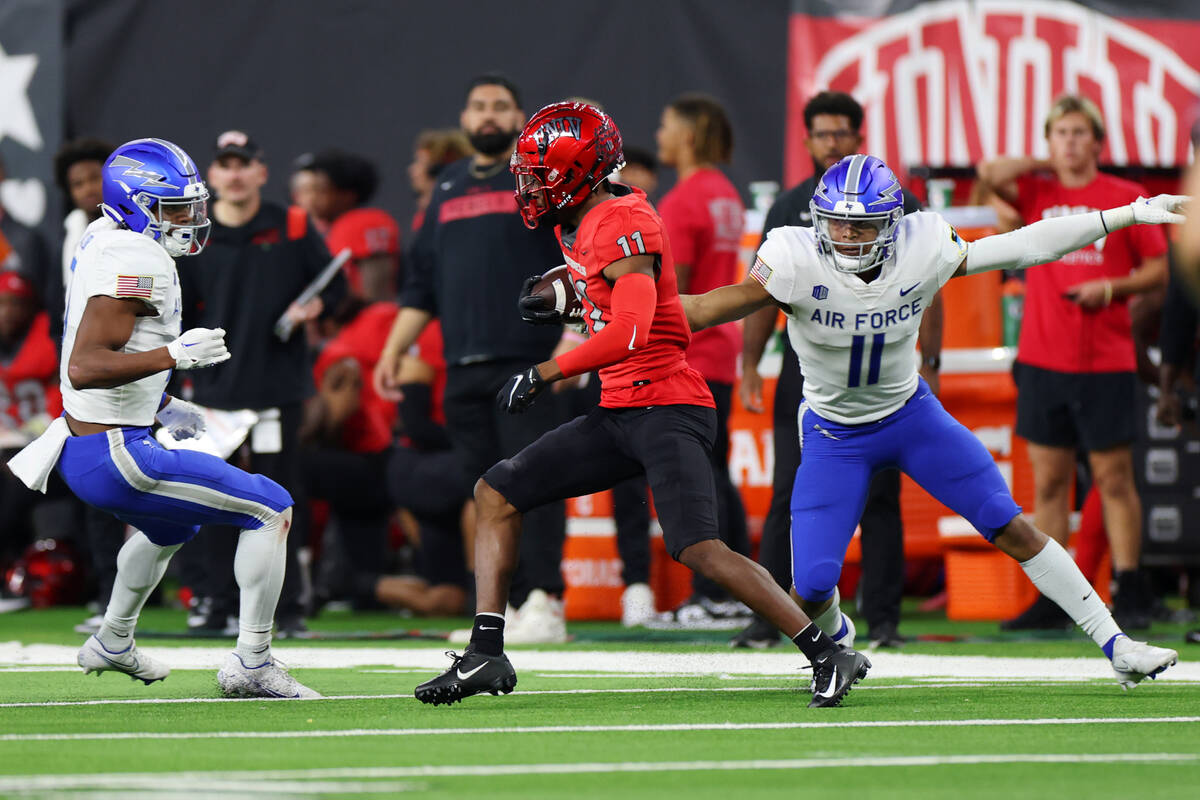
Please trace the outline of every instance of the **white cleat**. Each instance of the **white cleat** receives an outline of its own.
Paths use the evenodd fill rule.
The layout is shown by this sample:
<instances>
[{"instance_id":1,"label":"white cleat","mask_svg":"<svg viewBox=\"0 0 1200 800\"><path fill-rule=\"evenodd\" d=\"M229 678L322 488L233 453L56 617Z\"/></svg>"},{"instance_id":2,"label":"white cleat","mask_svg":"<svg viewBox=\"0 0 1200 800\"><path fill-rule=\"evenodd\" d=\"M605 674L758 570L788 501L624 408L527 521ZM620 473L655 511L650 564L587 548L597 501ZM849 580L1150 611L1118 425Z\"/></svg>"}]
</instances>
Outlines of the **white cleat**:
<instances>
[{"instance_id":1,"label":"white cleat","mask_svg":"<svg viewBox=\"0 0 1200 800\"><path fill-rule=\"evenodd\" d=\"M1146 677L1153 678L1178 661L1178 653L1174 650L1154 646L1144 642L1135 641L1126 636L1120 636L1114 643L1113 650L1112 665L1116 678L1124 690L1132 689Z\"/></svg>"},{"instance_id":2,"label":"white cleat","mask_svg":"<svg viewBox=\"0 0 1200 800\"><path fill-rule=\"evenodd\" d=\"M252 668L247 668L239 655L235 652L228 655L217 675L218 683L223 694L227 697L254 697L288 699L311 699L323 696L299 683L273 657L263 664Z\"/></svg>"},{"instance_id":3,"label":"white cleat","mask_svg":"<svg viewBox=\"0 0 1200 800\"><path fill-rule=\"evenodd\" d=\"M129 675L132 679L141 680L146 684L165 679L170 673L170 669L163 664L141 653L132 638L128 647L122 651L114 652L107 650L94 635L86 640L77 655L77 662L86 674L114 671Z\"/></svg>"},{"instance_id":4,"label":"white cleat","mask_svg":"<svg viewBox=\"0 0 1200 800\"><path fill-rule=\"evenodd\" d=\"M510 627L506 624L504 639L506 644L565 643L567 639L565 616L562 601L554 598L541 589L535 589L529 593L527 600L520 608L515 624Z\"/></svg>"},{"instance_id":5,"label":"white cleat","mask_svg":"<svg viewBox=\"0 0 1200 800\"><path fill-rule=\"evenodd\" d=\"M623 627L629 627L644 626L657 615L654 592L647 583L635 583L627 586L623 592L621 599L622 616L621 621Z\"/></svg>"}]
</instances>

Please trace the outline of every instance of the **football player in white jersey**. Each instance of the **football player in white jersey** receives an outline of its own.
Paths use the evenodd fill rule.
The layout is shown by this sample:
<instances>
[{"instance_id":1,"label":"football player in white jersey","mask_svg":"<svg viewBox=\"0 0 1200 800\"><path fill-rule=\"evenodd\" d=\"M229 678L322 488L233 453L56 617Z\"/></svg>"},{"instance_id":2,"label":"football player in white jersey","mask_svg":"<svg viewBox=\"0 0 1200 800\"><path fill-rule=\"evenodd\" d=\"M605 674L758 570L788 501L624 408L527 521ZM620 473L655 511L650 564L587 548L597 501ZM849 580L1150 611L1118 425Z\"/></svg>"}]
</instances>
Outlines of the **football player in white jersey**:
<instances>
[{"instance_id":1,"label":"football player in white jersey","mask_svg":"<svg viewBox=\"0 0 1200 800\"><path fill-rule=\"evenodd\" d=\"M207 522L241 528L233 570L242 593L237 645L218 671L218 683L226 696L307 697L319 696L293 679L270 655L271 627L284 573L284 559L293 501L288 492L268 478L243 472L216 457L195 451L164 449L149 432L156 419L178 440L204 431L200 409L163 393L172 370L209 367L229 359L222 329L193 329L181 333L179 284L174 258L201 252L211 224L207 217L208 192L189 156L174 144L160 139L139 139L118 147L103 165L103 217L89 225L75 253L66 309L60 376L65 412L47 432L10 462L10 468L32 488L43 490L54 467L78 497L139 529L119 550L116 582L100 630L79 649L78 662L85 672L119 671L148 684L166 677L170 669L139 651L132 634L142 606L165 572L169 558Z\"/></svg>"},{"instance_id":2,"label":"football player in white jersey","mask_svg":"<svg viewBox=\"0 0 1200 800\"><path fill-rule=\"evenodd\" d=\"M683 299L693 330L737 319L774 301L788 315L788 333L806 381L799 422L803 455L792 498L793 579L801 606L835 641L847 631L836 590L844 555L863 507L871 475L885 467L898 467L940 501L967 519L987 540L1018 561L1038 590L1062 607L1105 652L1121 685L1127 689L1176 663L1177 652L1134 641L1124 635L1064 548L1026 522L985 446L947 413L919 375L914 350L920 319L935 294L950 278L998 269L1022 269L1049 262L1129 225L1180 222L1187 197L1162 195L1118 208L1040 221L1011 232L966 243L938 213L903 214L899 183L887 165L872 156L851 155L829 168L819 182L811 204L813 228L784 227L773 230L761 246L749 276L741 283Z\"/></svg>"}]
</instances>

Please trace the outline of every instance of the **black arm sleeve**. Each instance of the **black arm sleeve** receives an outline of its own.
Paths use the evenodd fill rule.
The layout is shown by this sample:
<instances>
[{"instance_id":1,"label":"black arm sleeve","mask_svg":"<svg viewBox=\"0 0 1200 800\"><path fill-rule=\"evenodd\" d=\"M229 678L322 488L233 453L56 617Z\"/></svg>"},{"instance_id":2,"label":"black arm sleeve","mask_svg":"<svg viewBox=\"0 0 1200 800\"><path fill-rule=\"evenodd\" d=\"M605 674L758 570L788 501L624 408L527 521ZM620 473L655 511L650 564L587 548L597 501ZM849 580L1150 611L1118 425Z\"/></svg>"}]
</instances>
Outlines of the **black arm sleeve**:
<instances>
[{"instance_id":1,"label":"black arm sleeve","mask_svg":"<svg viewBox=\"0 0 1200 800\"><path fill-rule=\"evenodd\" d=\"M449 448L451 444L445 429L433 421L431 414L432 404L432 387L425 383L409 383L399 387L404 395L404 399L399 405L399 413L404 432L418 450L425 451L443 450Z\"/></svg>"},{"instance_id":2,"label":"black arm sleeve","mask_svg":"<svg viewBox=\"0 0 1200 800\"><path fill-rule=\"evenodd\" d=\"M1164 301L1160 326L1160 346L1163 363L1185 368L1190 363L1195 346L1198 320L1197 310L1180 279L1171 258L1169 280Z\"/></svg>"},{"instance_id":3,"label":"black arm sleeve","mask_svg":"<svg viewBox=\"0 0 1200 800\"><path fill-rule=\"evenodd\" d=\"M404 283L401 293L401 305L421 309L437 315L437 303L435 277L436 254L435 256L436 222L440 206L439 198L435 196L426 210L423 223L417 232L408 254Z\"/></svg>"}]
</instances>

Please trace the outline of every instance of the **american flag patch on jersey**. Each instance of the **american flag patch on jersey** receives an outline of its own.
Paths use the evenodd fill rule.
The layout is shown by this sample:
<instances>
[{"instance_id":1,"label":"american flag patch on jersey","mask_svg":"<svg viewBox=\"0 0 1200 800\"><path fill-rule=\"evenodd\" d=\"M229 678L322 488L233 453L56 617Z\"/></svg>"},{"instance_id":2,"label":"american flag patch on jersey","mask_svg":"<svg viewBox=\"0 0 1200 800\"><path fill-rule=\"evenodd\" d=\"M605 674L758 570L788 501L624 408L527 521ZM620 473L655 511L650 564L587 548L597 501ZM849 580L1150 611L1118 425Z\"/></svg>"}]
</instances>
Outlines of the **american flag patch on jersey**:
<instances>
[{"instance_id":1,"label":"american flag patch on jersey","mask_svg":"<svg viewBox=\"0 0 1200 800\"><path fill-rule=\"evenodd\" d=\"M755 261L750 271L750 276L752 277L765 287L772 273L772 269L760 258L756 256Z\"/></svg>"},{"instance_id":2,"label":"american flag patch on jersey","mask_svg":"<svg viewBox=\"0 0 1200 800\"><path fill-rule=\"evenodd\" d=\"M138 276L118 275L115 296L122 297L130 297L151 298L153 287L153 276Z\"/></svg>"}]
</instances>

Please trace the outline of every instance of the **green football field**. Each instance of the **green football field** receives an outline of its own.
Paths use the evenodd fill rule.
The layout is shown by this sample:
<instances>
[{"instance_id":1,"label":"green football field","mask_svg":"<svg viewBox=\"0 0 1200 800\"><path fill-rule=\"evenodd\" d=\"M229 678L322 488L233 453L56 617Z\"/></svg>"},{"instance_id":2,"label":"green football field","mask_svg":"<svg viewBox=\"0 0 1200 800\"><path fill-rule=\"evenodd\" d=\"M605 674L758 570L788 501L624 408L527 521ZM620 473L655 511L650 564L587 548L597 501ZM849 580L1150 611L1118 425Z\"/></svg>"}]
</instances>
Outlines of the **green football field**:
<instances>
[{"instance_id":1,"label":"green football field","mask_svg":"<svg viewBox=\"0 0 1200 800\"><path fill-rule=\"evenodd\" d=\"M312 701L223 700L216 691L215 670L233 640L185 638L183 612L154 609L143 615L138 646L175 668L168 680L148 687L116 674L85 678L72 664L82 637L71 630L86 614L77 608L0 614L0 797L350 797L405 795L435 797L758 797L1196 797L1200 779L1200 647L1182 644L1183 625L1157 625L1148 638L1181 651L1181 664L1125 694L1108 675L1107 662L1082 634L1051 638L1016 638L987 623L949 623L937 616L906 615L902 632L919 638L898 651L875 651L871 673L838 709L807 709L805 660L789 645L766 651L730 651L725 633L627 631L614 624L574 624L568 645L509 648L520 682L511 696L476 696L453 706L425 707L412 698L412 687L448 666L438 635L464 624L461 620L408 620L389 615L326 615L313 622L314 639L281 641L275 651L300 680L326 696Z\"/></svg>"}]
</instances>

